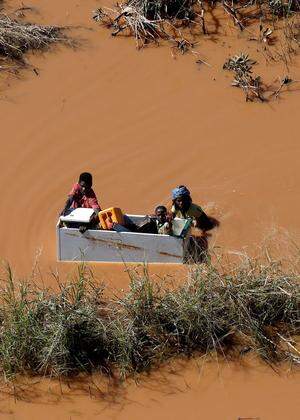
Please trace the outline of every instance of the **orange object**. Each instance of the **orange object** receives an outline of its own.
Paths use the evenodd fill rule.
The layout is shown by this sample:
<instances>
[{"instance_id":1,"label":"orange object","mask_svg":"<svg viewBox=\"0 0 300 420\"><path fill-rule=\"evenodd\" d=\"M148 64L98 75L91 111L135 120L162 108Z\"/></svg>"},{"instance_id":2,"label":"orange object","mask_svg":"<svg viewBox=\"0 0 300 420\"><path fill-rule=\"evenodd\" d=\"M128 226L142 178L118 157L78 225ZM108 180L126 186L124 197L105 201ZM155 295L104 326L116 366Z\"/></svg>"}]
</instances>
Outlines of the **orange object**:
<instances>
[{"instance_id":1,"label":"orange object","mask_svg":"<svg viewBox=\"0 0 300 420\"><path fill-rule=\"evenodd\" d=\"M102 229L109 230L112 228L113 223L123 224L124 222L123 214L120 208L118 208L112 207L99 212L98 215L100 223Z\"/></svg>"}]
</instances>

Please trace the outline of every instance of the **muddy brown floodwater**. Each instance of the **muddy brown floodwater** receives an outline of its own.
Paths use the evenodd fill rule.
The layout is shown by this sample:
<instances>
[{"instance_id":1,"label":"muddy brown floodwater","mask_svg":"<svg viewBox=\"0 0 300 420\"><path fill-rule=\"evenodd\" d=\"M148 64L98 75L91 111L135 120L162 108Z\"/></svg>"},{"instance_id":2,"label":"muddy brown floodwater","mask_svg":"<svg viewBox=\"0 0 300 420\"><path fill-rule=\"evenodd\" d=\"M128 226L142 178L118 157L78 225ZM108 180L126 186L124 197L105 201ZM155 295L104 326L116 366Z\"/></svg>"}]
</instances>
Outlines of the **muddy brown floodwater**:
<instances>
[{"instance_id":1,"label":"muddy brown floodwater","mask_svg":"<svg viewBox=\"0 0 300 420\"><path fill-rule=\"evenodd\" d=\"M54 381L44 380L36 386L23 385L22 399L7 398L4 394L0 399L0 415L8 419L37 420L41 418L63 420L78 419L142 420L164 420L168 419L181 420L239 420L298 420L300 407L299 396L299 375L286 370L279 375L269 368L248 360L241 365L221 362L206 362L193 360L186 363L174 363L147 378L142 378L138 384L130 381L117 389L109 389L97 377L93 378L93 384L71 381L68 386Z\"/></svg>"},{"instance_id":2,"label":"muddy brown floodwater","mask_svg":"<svg viewBox=\"0 0 300 420\"><path fill-rule=\"evenodd\" d=\"M103 208L117 205L127 212L150 213L157 204L167 204L170 200L170 190L179 183L188 185L195 200L221 221L221 227L211 236L210 245L218 245L228 251L250 250L274 228L281 227L298 236L300 231L299 157L299 85L294 85L293 92L282 94L280 100L267 104L245 103L242 92L229 86L232 76L221 69L229 55L245 51L258 61L255 71L270 82L286 74L283 64L266 65L256 43L247 41L247 34L239 34L228 21L223 21L223 36L201 40L196 49L211 66L196 66L194 57L190 55L172 58L169 47L150 47L142 51L135 50L133 39L123 38L113 39L108 31L91 21L91 12L101 4L95 0L32 0L29 5L38 7L38 12L28 12L27 18L42 23L78 26L71 33L81 38L81 45L76 51L60 46L50 53L30 55L29 59L38 70L38 76L30 69L22 74L20 80L0 79L1 150L0 165L2 198L0 208L0 257L10 262L20 276L29 272L37 256L42 271L48 274L52 268L65 272L74 267L70 264L56 264L55 222L70 187L81 171L88 170L94 174L94 185ZM96 417L118 419L234 419L246 417L268 420L299 419L299 376L278 376L272 371L255 364L252 370L231 365L209 367L208 372L202 375L191 364L182 368L174 388L173 374L163 383L155 376L138 387L132 384L126 388L126 398L116 404L109 404L81 395L60 396L56 402L31 398L32 404L4 398L0 406L2 418L91 418ZM95 265L96 273L114 287L123 287L128 282L122 265ZM290 76L299 80L299 59L289 69ZM154 273L172 273L182 269L159 267L152 268ZM14 0L7 5L10 10L22 4Z\"/></svg>"}]
</instances>

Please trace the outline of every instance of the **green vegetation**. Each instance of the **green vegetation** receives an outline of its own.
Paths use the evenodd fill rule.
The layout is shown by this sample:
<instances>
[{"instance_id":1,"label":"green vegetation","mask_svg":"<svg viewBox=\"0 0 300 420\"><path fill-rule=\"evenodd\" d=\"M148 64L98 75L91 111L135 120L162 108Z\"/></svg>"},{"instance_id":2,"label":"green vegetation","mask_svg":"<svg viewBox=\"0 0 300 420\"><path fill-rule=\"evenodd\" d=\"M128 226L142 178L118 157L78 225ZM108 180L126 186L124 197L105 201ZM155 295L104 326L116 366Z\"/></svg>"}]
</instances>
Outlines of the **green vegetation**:
<instances>
[{"instance_id":1,"label":"green vegetation","mask_svg":"<svg viewBox=\"0 0 300 420\"><path fill-rule=\"evenodd\" d=\"M0 367L6 380L13 379L16 374L36 374L56 376L69 376L84 372L99 371L107 375L116 375L123 378L136 373L157 367L163 362L173 357L217 353L225 357L238 358L248 351L256 352L262 359L271 364L283 361L300 364L300 354L294 340L300 331L300 292L299 273L296 269L284 268L281 263L270 260L266 265L250 259L240 265L217 269L209 264L191 266L187 278L178 285L168 285L163 281L155 282L150 278L147 268L129 272L130 282L129 291L113 298L105 296L105 289L97 283L87 266L78 266L78 272L70 282L62 283L57 279L60 290L56 293L24 281L20 283L14 278L11 268L7 268L0 291Z\"/></svg>"}]
</instances>

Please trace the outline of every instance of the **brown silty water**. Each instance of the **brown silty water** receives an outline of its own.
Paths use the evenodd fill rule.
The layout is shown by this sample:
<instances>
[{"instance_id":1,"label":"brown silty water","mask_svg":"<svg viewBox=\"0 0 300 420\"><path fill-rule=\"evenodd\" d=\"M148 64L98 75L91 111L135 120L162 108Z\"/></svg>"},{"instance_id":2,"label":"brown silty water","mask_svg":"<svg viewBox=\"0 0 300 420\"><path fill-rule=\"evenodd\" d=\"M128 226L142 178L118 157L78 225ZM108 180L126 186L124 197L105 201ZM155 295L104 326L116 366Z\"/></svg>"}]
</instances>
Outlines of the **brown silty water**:
<instances>
[{"instance_id":1,"label":"brown silty water","mask_svg":"<svg viewBox=\"0 0 300 420\"><path fill-rule=\"evenodd\" d=\"M169 46L150 47L137 52L132 39L123 37L114 40L107 30L96 25L91 19L91 12L100 5L95 1L33 1L29 4L38 8L39 13L29 12L28 17L35 22L78 26L71 33L82 39L80 47L75 50L57 46L52 53L30 55L29 60L38 70L39 76L29 70L21 74L20 80L1 78L1 147L0 166L3 198L0 205L1 257L10 262L19 275L28 274L38 254L40 268L46 276L53 269L66 272L73 268L73 264L57 264L56 259L55 223L68 192L81 171L88 170L94 174L94 186L102 207L118 206L128 213L151 213L156 205L170 203L170 189L179 184L186 184L192 192L193 199L221 221L221 225L210 237L210 247L218 245L230 252L252 250L273 228L282 227L297 236L300 230L299 159L299 140L297 114L299 107L299 85L295 85L277 101L265 104L245 102L242 92L230 86L232 75L223 71L222 66L229 55L244 51L259 62L255 69L269 83L287 73L283 64L266 65L257 43L248 41L249 35L240 33L220 13L221 34L201 39L196 49L200 57L210 64L197 66L193 55L172 57ZM299 407L299 376L276 376L273 372L256 364L250 369L229 364L218 368L216 364L204 369L203 375L190 363L161 379L164 371L138 386L129 383L117 404L71 391L62 395L55 384L50 385L58 396L30 397L32 404L4 398L0 406L4 418L54 418L92 417L138 419L142 417L186 419L236 419L241 416L265 419L297 419ZM128 281L122 265L94 265L95 272L113 288L125 287ZM150 271L161 274L180 274L184 268L153 266ZM295 59L288 71L295 80L299 74L299 60ZM10 1L8 9L20 6L18 1ZM47 390L48 384L41 384L42 389Z\"/></svg>"}]
</instances>

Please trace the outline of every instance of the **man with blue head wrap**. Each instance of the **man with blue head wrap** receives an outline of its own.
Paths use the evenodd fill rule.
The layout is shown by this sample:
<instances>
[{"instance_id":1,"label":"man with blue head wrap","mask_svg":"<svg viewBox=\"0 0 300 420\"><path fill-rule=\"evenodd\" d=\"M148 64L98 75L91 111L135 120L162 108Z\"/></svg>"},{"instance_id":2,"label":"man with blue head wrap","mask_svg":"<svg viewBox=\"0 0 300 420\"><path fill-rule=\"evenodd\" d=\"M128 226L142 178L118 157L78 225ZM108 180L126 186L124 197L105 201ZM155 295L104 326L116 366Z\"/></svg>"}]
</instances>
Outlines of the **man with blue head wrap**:
<instances>
[{"instance_id":1,"label":"man with blue head wrap","mask_svg":"<svg viewBox=\"0 0 300 420\"><path fill-rule=\"evenodd\" d=\"M186 186L180 185L172 190L172 196L173 204L172 209L173 217L184 219L192 219L194 226L201 229L205 231L212 229L215 225L209 217L208 217L200 206L192 202L190 192Z\"/></svg>"}]
</instances>

